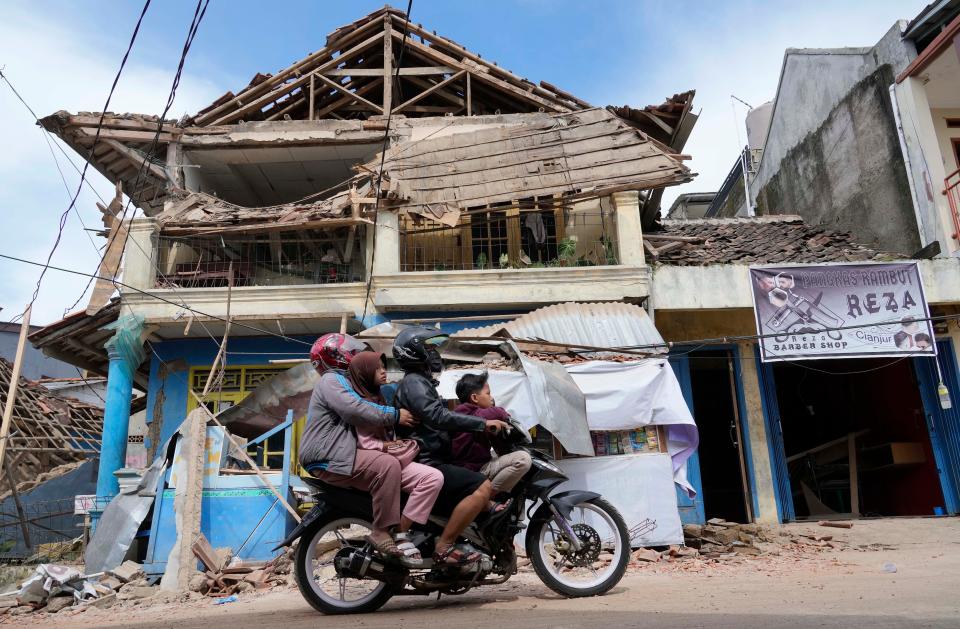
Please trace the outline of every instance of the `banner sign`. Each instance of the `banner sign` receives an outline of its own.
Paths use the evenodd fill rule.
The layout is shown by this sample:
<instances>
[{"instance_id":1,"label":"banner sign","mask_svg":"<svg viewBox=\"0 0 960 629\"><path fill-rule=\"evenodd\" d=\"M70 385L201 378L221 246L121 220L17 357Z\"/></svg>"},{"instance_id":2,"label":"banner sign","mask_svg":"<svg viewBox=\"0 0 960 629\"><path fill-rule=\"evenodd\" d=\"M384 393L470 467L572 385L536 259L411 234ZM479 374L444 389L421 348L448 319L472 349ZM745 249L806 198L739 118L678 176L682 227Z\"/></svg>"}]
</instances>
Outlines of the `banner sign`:
<instances>
[{"instance_id":1,"label":"banner sign","mask_svg":"<svg viewBox=\"0 0 960 629\"><path fill-rule=\"evenodd\" d=\"M935 356L934 333L917 264L912 262L789 266L759 266L750 268L755 316L763 361L888 356Z\"/></svg>"}]
</instances>

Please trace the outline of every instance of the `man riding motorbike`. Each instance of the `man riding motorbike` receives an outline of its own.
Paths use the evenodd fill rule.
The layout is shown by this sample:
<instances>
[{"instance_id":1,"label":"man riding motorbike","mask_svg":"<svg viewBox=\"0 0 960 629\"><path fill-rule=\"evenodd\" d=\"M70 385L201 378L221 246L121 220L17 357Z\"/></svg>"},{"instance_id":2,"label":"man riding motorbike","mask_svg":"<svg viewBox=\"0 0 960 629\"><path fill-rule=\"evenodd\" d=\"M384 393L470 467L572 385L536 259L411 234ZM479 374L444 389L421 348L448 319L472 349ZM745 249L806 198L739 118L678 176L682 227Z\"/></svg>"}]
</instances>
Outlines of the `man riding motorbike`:
<instances>
[{"instance_id":1,"label":"man riding motorbike","mask_svg":"<svg viewBox=\"0 0 960 629\"><path fill-rule=\"evenodd\" d=\"M435 564L462 565L477 561L483 556L479 552L456 542L462 532L489 503L493 495L492 483L482 474L451 463L451 432L476 432L485 431L496 433L508 427L505 422L498 420L487 420L450 411L439 396L434 378L444 368L437 346L448 338L441 331L418 327L403 329L395 339L392 353L405 374L398 388L394 402L397 408L411 412L416 422L411 436L419 442L418 462L438 468L445 480L437 504L442 509L452 509L448 522L436 542L433 559Z\"/></svg>"},{"instance_id":2,"label":"man riding motorbike","mask_svg":"<svg viewBox=\"0 0 960 629\"><path fill-rule=\"evenodd\" d=\"M344 372L357 354L369 348L349 335L327 334L317 340L311 350L311 361L321 377L312 394L299 454L301 465L313 476L331 485L370 492L373 499L373 527L368 539L381 553L411 566L419 565L419 553L409 541L393 538L391 528L401 533L409 529L412 519L401 511L400 489L409 486L411 501L418 502L417 491L430 493L425 498L431 505L437 488L404 483L404 471L397 459L387 453L358 448L356 426L413 428L415 421L409 412L366 400L355 392Z\"/></svg>"}]
</instances>

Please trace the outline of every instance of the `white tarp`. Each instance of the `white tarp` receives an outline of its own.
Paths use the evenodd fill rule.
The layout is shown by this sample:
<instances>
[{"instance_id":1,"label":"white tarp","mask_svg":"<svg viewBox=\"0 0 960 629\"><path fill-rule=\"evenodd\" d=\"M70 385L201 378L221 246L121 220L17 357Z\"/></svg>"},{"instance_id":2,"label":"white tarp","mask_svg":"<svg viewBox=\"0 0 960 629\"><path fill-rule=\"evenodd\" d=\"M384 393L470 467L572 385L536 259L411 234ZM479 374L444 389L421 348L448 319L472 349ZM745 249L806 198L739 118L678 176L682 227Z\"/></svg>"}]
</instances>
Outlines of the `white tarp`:
<instances>
[{"instance_id":1,"label":"white tarp","mask_svg":"<svg viewBox=\"0 0 960 629\"><path fill-rule=\"evenodd\" d=\"M683 532L679 514L672 467L669 456L662 454L650 454L646 453L561 460L557 463L571 479L558 487L560 491L577 489L597 492L616 507L623 517L629 529L633 529L649 518L657 524L653 531L631 536L632 546L657 546L683 543Z\"/></svg>"},{"instance_id":2,"label":"white tarp","mask_svg":"<svg viewBox=\"0 0 960 629\"><path fill-rule=\"evenodd\" d=\"M601 360L563 366L585 397L587 422L590 430L628 430L646 426L661 425L666 427L667 449L672 461L675 482L692 496L695 492L686 479L686 461L698 446L698 432L675 375L666 359L647 359L625 363ZM490 386L496 402L528 429L541 423L534 392L525 373L513 371L489 370ZM478 373L479 369L445 371L441 374L439 391L444 398L455 399L455 384L465 372ZM561 439L568 451L574 451Z\"/></svg>"}]
</instances>

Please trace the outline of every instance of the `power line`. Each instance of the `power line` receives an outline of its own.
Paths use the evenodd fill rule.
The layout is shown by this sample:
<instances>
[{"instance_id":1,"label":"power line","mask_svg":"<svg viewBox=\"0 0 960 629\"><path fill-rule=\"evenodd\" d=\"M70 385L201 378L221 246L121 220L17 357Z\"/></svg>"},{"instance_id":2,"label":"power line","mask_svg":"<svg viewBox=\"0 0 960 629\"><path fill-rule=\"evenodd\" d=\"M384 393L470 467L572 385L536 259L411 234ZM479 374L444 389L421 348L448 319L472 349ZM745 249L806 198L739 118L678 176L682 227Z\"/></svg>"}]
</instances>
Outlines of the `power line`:
<instances>
[{"instance_id":1,"label":"power line","mask_svg":"<svg viewBox=\"0 0 960 629\"><path fill-rule=\"evenodd\" d=\"M173 104L179 84L187 55L209 4L209 0L198 0L193 17L182 50L166 104L157 122L157 128L153 138L138 169L137 175L121 215L118 219L116 224L121 225L126 218L133 199L133 195L138 194L148 159L157 147L166 117ZM82 292L73 305L65 310L65 314L75 308L80 302L93 281L92 277L87 283ZM128 229L121 246L121 252L125 249L129 234ZM109 249L105 249L97 268L99 268L107 254ZM101 113L101 122L106 112ZM136 207L132 213L136 214ZM114 280L114 286L118 285Z\"/></svg>"},{"instance_id":2,"label":"power line","mask_svg":"<svg viewBox=\"0 0 960 629\"><path fill-rule=\"evenodd\" d=\"M361 321L365 321L372 287L374 262L376 253L377 231L383 174L393 110L392 105L387 113L381 156L380 168L377 177L374 211L373 230L371 245L370 265L367 270L368 276L366 287L363 310ZM413 0L408 0L405 21L405 27L398 58L395 76L392 84L399 85L399 76L406 44L409 34L409 20Z\"/></svg>"},{"instance_id":3,"label":"power line","mask_svg":"<svg viewBox=\"0 0 960 629\"><path fill-rule=\"evenodd\" d=\"M112 280L117 286L128 289L132 291L175 306L201 316L226 323L227 319L217 315L210 314L151 292L128 285L118 280ZM0 258L7 259L35 266L46 266L53 270L94 279L103 279L112 281L107 277L59 267L4 254L0 254ZM310 346L310 342L280 334L233 320L232 325L251 330L266 336L272 336L286 341L290 341Z\"/></svg>"},{"instance_id":4,"label":"power line","mask_svg":"<svg viewBox=\"0 0 960 629\"><path fill-rule=\"evenodd\" d=\"M641 349L659 349L698 344L692 351L711 345L725 345L742 341L749 341L782 336L779 334L756 334L700 339L692 339L679 342L668 342L631 346L598 347L572 344L556 344L588 351L635 351ZM149 297L179 307L192 313L226 323L226 318L201 311L189 306L166 298L160 295L116 281L116 285ZM242 322L232 321L233 325L257 332L265 336L270 336L310 346L310 342L256 327ZM825 328L821 331L836 331L898 324L902 322L898 319L880 322ZM914 317L915 322L928 321L932 322L943 321L960 320L960 314ZM51 270L97 279L108 279L101 276L50 265ZM0 253L1 258L36 266L45 266L42 263ZM550 342L538 339L514 338L515 341L538 343L550 346ZM498 337L461 337L461 340L505 340Z\"/></svg>"},{"instance_id":5,"label":"power line","mask_svg":"<svg viewBox=\"0 0 960 629\"><path fill-rule=\"evenodd\" d=\"M86 174L100 135L104 119L117 85L140 29L144 17L150 5L151 0L146 0L138 19L104 104L89 153L89 157L81 173L81 180L68 207L61 215L58 228L58 232L53 245L47 257L46 262L37 280L36 286L30 301L31 306L38 297L41 284L53 256L61 241L69 212L74 208L85 180ZM20 100L26 105L26 103L1 72L0 76L4 79ZM35 114L31 109L31 113Z\"/></svg>"}]
</instances>

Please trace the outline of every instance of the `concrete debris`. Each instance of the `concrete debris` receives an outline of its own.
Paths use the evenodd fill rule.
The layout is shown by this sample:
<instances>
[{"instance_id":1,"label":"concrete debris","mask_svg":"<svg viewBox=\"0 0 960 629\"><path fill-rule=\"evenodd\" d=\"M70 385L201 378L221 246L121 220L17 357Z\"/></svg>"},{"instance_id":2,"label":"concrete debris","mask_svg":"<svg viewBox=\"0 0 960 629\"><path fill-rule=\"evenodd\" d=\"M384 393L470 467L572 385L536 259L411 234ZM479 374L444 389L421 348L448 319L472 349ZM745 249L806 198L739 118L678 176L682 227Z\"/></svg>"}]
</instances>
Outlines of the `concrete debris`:
<instances>
[{"instance_id":1,"label":"concrete debris","mask_svg":"<svg viewBox=\"0 0 960 629\"><path fill-rule=\"evenodd\" d=\"M849 529L853 527L854 523L850 521L819 521L818 524L819 526L836 528Z\"/></svg>"},{"instance_id":2,"label":"concrete debris","mask_svg":"<svg viewBox=\"0 0 960 629\"><path fill-rule=\"evenodd\" d=\"M99 585L103 586L110 589L114 591L119 590L123 584L121 580L114 576L105 576L99 579Z\"/></svg>"},{"instance_id":3,"label":"concrete debris","mask_svg":"<svg viewBox=\"0 0 960 629\"><path fill-rule=\"evenodd\" d=\"M631 553L631 562L659 562L661 555L657 551L645 548L641 548Z\"/></svg>"},{"instance_id":4,"label":"concrete debris","mask_svg":"<svg viewBox=\"0 0 960 629\"><path fill-rule=\"evenodd\" d=\"M214 550L202 534L192 547L193 553L204 566L204 572L191 578L188 585L190 591L213 597L227 596L256 589L265 589L275 585L287 584L287 580L283 575L290 573L292 562L292 553L290 549L262 566L244 565L236 559L231 561L232 551L228 548Z\"/></svg>"},{"instance_id":5,"label":"concrete debris","mask_svg":"<svg viewBox=\"0 0 960 629\"><path fill-rule=\"evenodd\" d=\"M782 568L786 570L797 562L806 560L824 551L837 550L879 551L891 548L882 544L854 546L831 535L824 535L813 530L790 527L780 528L765 527L755 524L741 524L716 518L703 525L686 523L683 527L684 537L684 546L671 546L658 553L654 550L642 548L632 553L630 567L661 573L699 571L707 569L725 571L721 566L746 562L761 562L756 569L774 571Z\"/></svg>"},{"instance_id":6,"label":"concrete debris","mask_svg":"<svg viewBox=\"0 0 960 629\"><path fill-rule=\"evenodd\" d=\"M129 560L124 562L119 566L107 571L107 574L112 576L124 583L128 583L135 580L143 577L144 573L140 564Z\"/></svg>"},{"instance_id":7,"label":"concrete debris","mask_svg":"<svg viewBox=\"0 0 960 629\"><path fill-rule=\"evenodd\" d=\"M128 585L120 590L117 595L118 599L124 601L145 599L151 597L159 591L159 588L152 586L132 586Z\"/></svg>"},{"instance_id":8,"label":"concrete debris","mask_svg":"<svg viewBox=\"0 0 960 629\"><path fill-rule=\"evenodd\" d=\"M75 599L71 596L57 596L48 600L45 610L46 612L51 614L56 613L73 605Z\"/></svg>"}]
</instances>

